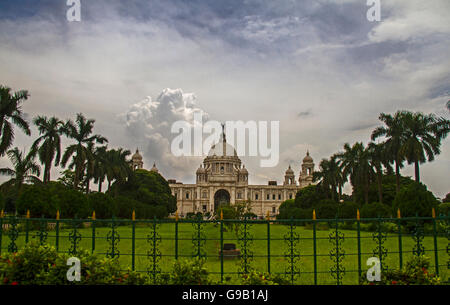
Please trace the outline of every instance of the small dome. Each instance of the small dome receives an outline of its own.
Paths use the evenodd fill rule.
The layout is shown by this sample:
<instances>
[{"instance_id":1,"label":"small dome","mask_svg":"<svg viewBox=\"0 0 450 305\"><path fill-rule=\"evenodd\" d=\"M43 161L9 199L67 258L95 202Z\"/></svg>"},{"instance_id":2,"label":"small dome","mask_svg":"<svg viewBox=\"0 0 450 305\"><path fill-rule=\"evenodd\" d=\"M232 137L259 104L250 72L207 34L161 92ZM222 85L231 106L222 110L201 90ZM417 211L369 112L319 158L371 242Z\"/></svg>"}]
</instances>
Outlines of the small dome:
<instances>
[{"instance_id":1,"label":"small dome","mask_svg":"<svg viewBox=\"0 0 450 305\"><path fill-rule=\"evenodd\" d=\"M206 172L206 169L200 165L201 166L197 169L196 173L198 174L201 174Z\"/></svg>"},{"instance_id":2,"label":"small dome","mask_svg":"<svg viewBox=\"0 0 450 305\"><path fill-rule=\"evenodd\" d=\"M309 151L307 151L307 155L304 157L303 162L306 163L311 163L313 162L313 158L309 155Z\"/></svg>"},{"instance_id":3,"label":"small dome","mask_svg":"<svg viewBox=\"0 0 450 305\"><path fill-rule=\"evenodd\" d=\"M286 174L294 174L294 171L292 170L290 164L287 170L286 169Z\"/></svg>"},{"instance_id":4,"label":"small dome","mask_svg":"<svg viewBox=\"0 0 450 305\"><path fill-rule=\"evenodd\" d=\"M137 160L141 161L143 158L141 154L140 154L138 149L137 148L135 154L132 155L132 160Z\"/></svg>"},{"instance_id":5,"label":"small dome","mask_svg":"<svg viewBox=\"0 0 450 305\"><path fill-rule=\"evenodd\" d=\"M244 174L248 174L248 172L246 168L245 169L245 165L242 165L244 166L240 169L240 173Z\"/></svg>"},{"instance_id":6,"label":"small dome","mask_svg":"<svg viewBox=\"0 0 450 305\"><path fill-rule=\"evenodd\" d=\"M151 169L152 172L157 172L158 173L159 172L156 166L155 162L154 161L153 167Z\"/></svg>"}]
</instances>

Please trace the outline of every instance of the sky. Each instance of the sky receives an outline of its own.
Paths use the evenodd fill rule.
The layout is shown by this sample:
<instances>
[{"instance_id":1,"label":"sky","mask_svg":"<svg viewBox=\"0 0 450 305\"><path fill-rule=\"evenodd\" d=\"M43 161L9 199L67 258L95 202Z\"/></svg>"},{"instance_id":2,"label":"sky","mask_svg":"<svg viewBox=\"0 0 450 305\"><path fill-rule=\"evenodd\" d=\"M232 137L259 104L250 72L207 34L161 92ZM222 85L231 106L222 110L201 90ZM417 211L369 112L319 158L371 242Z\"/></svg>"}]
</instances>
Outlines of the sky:
<instances>
[{"instance_id":1,"label":"sky","mask_svg":"<svg viewBox=\"0 0 450 305\"><path fill-rule=\"evenodd\" d=\"M398 110L420 111L450 118L446 103L450 98L450 23L448 19L450 4L448 0L399 0L381 1L381 21L369 22L366 16L368 7L365 0L278 0L229 0L225 1L203 0L81 0L81 22L69 22L66 17L68 7L65 0L1 0L0 8L0 83L16 90L27 89L31 96L22 106L29 121L36 115L56 116L62 119L74 119L78 112L96 120L95 132L108 138L110 148L125 147L133 152L138 147L144 158L144 167L150 169L154 161L164 177L188 183L195 183L195 171L202 161L202 157L175 157L170 150L172 135L169 128L177 119L192 122L194 111L201 111L207 119L221 121L280 121L280 158L276 167L261 167L257 157L241 157L248 170L250 184L267 184L268 179L282 183L285 170L291 165L298 179L302 159L308 149L318 167L320 160L340 151L345 143L369 142L371 131L382 123L377 119L380 113L393 113ZM450 191L450 137L443 141L440 155L432 162L421 165L421 179L436 196L443 197ZM14 146L28 150L38 134L34 127L30 138L17 129ZM413 166L407 165L402 170L403 175L414 176ZM11 166L6 156L0 159L0 167ZM53 168L52 179L63 169Z\"/></svg>"}]
</instances>

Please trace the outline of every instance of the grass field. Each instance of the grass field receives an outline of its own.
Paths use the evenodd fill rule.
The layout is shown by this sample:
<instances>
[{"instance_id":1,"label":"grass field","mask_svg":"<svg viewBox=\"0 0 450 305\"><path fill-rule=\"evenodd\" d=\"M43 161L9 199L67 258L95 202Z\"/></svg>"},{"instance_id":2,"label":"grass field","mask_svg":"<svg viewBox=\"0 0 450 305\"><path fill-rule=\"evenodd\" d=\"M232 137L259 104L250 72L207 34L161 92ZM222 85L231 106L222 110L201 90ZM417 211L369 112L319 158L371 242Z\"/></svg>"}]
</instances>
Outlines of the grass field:
<instances>
[{"instance_id":1,"label":"grass field","mask_svg":"<svg viewBox=\"0 0 450 305\"><path fill-rule=\"evenodd\" d=\"M313 230L300 226L295 228L295 232L299 234L300 239L296 247L301 255L296 266L300 272L296 277L294 284L314 284ZM289 226L274 224L270 224L270 272L283 274L290 271L288 261L285 256L288 252L288 244L283 238L289 231ZM334 264L329 254L331 249L335 248L335 243L330 242L329 235L333 230L317 230L316 242L317 272L317 284L336 284L335 280L329 270ZM345 270L342 284L358 284L358 277L357 232L352 230L340 230L344 235L342 246L345 252L342 263ZM203 229L206 240L202 247L207 255L206 266L216 280L220 280L221 264L219 253L220 247L220 227L212 223L206 223ZM250 231L253 238L251 249L253 253L253 258L251 264L258 271L267 272L269 264L267 234L267 224L252 224ZM158 265L163 273L171 271L175 257L175 227L173 223L159 225L158 232L161 238L158 248L162 255ZM151 231L150 227L142 225L136 225L135 238L135 264L136 270L146 272L150 261L147 254L152 245L146 240ZM179 223L178 232L178 259L190 259L197 249L192 242L192 238L195 231L191 223ZM131 226L121 226L116 229L120 236L118 245L120 265L125 269L131 267L132 257L132 231ZM397 234L388 234L383 246L387 249L387 257L383 263L392 268L399 268L399 240ZM447 265L449 257L446 251L449 240L445 237L437 237L438 260L441 280L446 282L450 275ZM377 242L373 240L373 232L361 232L361 253L362 271L367 270L366 262L368 258L373 256L373 250L377 247ZM109 248L107 237L110 228L99 227L95 229L95 248L94 253L105 255ZM236 280L240 259L229 259L224 261L223 269L226 277L231 276L232 282ZM414 241L410 236L405 234L402 238L402 251L403 265L413 254ZM82 237L78 247L88 250L92 250L92 228L84 228L79 230ZM435 252L433 236L425 236L423 243L426 255L430 257L433 266L431 270L435 271ZM71 230L67 229L61 229L59 235L59 251L67 252L71 245L68 237ZM235 243L239 249L239 243L233 230L228 230L224 235L224 243ZM2 245L2 253L7 251L9 240L7 232L3 232ZM55 231L48 231L47 244L56 245ZM21 232L16 242L19 249L25 244L25 233ZM29 240L34 240L37 231L29 232ZM289 280L291 275L286 275Z\"/></svg>"}]
</instances>

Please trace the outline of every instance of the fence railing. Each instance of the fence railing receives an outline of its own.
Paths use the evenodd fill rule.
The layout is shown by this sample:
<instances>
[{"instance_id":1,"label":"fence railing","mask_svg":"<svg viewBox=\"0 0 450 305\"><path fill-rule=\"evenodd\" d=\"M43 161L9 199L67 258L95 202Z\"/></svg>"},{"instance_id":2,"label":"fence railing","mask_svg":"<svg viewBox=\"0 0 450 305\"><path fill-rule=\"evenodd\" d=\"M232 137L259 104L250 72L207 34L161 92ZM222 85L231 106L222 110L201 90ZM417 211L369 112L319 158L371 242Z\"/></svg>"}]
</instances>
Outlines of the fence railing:
<instances>
[{"instance_id":1,"label":"fence railing","mask_svg":"<svg viewBox=\"0 0 450 305\"><path fill-rule=\"evenodd\" d=\"M206 265L211 274L224 283L252 270L282 276L292 284L358 284L363 274L370 267L365 264L369 257L378 257L383 271L389 268L402 268L406 260L414 256L426 255L431 258L433 271L449 284L450 270L450 217L442 215L430 217L359 218L359 212L356 219L314 219L260 220L246 220L160 219L145 220L131 219L73 219L55 219L8 216L0 217L0 252L15 252L33 239L56 247L57 251L76 255L82 248L97 254L119 259L120 265L141 272L147 272L155 283L161 274L170 273L174 261L185 258L202 257L206 259Z\"/></svg>"}]
</instances>

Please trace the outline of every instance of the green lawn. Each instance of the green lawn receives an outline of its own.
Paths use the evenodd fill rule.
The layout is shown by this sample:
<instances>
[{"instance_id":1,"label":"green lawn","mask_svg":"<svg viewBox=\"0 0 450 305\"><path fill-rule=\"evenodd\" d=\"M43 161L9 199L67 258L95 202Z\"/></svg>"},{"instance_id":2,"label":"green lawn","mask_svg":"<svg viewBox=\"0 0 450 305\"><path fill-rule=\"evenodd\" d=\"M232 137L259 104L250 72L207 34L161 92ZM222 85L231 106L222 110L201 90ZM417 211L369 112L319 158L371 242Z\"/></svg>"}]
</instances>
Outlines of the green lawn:
<instances>
[{"instance_id":1,"label":"green lawn","mask_svg":"<svg viewBox=\"0 0 450 305\"><path fill-rule=\"evenodd\" d=\"M313 231L304 227L296 227L295 232L301 236L296 248L300 253L300 257L296 266L300 272L296 279L295 284L314 284ZM287 260L284 256L288 250L287 242L283 238L289 231L289 226L270 224L270 268L272 273L284 273L289 270L289 265ZM329 234L334 230L317 230L317 284L335 284L336 281L329 272L334 263L331 259L329 253L336 244L329 241ZM220 279L221 263L218 253L220 249L220 226L210 223L204 225L204 230L206 241L202 248L207 255L207 267L216 279ZM356 231L340 230L344 234L343 247L345 254L342 262L345 269L343 284L358 284L357 272L358 268L358 263ZM250 231L253 236L252 249L254 256L251 265L259 271L268 271L268 261L267 224L253 224ZM162 255L159 265L162 272L170 272L175 258L175 228L174 223L160 225L158 231L161 238L159 249ZM152 229L147 226L136 225L136 248L135 253L136 271L146 271L149 265L148 251L152 245L146 240ZM123 226L116 228L121 238L117 245L120 252L119 260L124 269L131 267L132 257L132 231L131 226ZM195 231L191 223L179 223L178 236L178 248L179 258L191 258L196 249L191 239ZM384 263L391 268L399 268L399 242L397 234L388 234L383 246L387 249L387 256ZM450 273L447 267L449 256L446 251L449 240L445 237L438 237L437 241L440 276L443 281L447 281ZM377 243L373 240L371 232L361 232L361 255L362 269L367 271L366 260L372 256ZM109 248L107 240L108 228L96 228L95 253L105 255ZM414 242L410 235L402 235L403 264L414 254L412 254ZM230 276L236 280L240 259L224 260L224 267L225 277ZM92 228L79 229L82 236L79 246L85 249L92 250ZM434 241L432 236L426 236L423 241L426 255L430 257L433 265L433 272L435 263ZM68 236L71 230L61 228L59 240L59 251L67 251L71 245ZM224 232L224 243L230 242L239 244L233 231ZM3 232L1 248L3 253L7 251L7 247L10 241L7 232ZM47 241L51 245L56 245L55 231L49 231ZM16 242L19 249L25 242L25 233L21 232ZM29 240L33 240L34 232L29 233Z\"/></svg>"}]
</instances>

